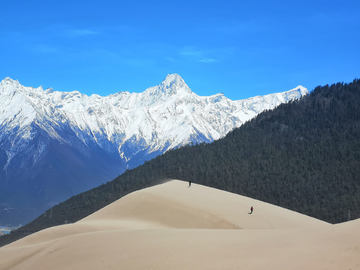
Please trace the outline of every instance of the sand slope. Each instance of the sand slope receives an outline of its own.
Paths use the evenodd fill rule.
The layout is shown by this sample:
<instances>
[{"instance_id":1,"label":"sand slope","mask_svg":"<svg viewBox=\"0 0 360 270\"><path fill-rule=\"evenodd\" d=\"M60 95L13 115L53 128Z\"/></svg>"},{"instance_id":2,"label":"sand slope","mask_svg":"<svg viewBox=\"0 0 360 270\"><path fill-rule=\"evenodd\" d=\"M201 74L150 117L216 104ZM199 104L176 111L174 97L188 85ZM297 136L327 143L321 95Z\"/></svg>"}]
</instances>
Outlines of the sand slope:
<instances>
[{"instance_id":1,"label":"sand slope","mask_svg":"<svg viewBox=\"0 0 360 270\"><path fill-rule=\"evenodd\" d=\"M36 233L0 249L0 270L17 269L133 269L360 269L360 220L333 225L278 207L242 196L194 184L189 188L186 182L174 180L161 185L134 192L76 223L50 228ZM252 215L248 214L251 206L255 207Z\"/></svg>"}]
</instances>

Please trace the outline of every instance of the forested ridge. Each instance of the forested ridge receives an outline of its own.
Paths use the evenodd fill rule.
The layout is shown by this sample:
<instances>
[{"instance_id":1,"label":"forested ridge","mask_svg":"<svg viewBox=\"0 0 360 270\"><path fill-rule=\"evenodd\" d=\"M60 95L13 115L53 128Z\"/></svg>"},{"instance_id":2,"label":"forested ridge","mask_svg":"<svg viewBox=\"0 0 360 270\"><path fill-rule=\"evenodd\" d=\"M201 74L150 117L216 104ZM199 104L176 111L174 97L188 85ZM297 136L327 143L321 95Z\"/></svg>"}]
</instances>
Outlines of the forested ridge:
<instances>
[{"instance_id":1,"label":"forested ridge","mask_svg":"<svg viewBox=\"0 0 360 270\"><path fill-rule=\"evenodd\" d=\"M0 246L44 228L61 224L75 222L129 193L143 188L158 184L172 178L185 180L247 196L287 208L332 223L347 221L349 212L352 220L360 217L360 80L356 79L350 84L340 83L315 88L309 95L297 101L281 105L274 110L264 112L234 131L230 132L226 137L213 143L188 146L169 151L137 168L126 172L113 180L96 188L73 197L47 211L35 220L6 236L0 237Z\"/></svg>"}]
</instances>

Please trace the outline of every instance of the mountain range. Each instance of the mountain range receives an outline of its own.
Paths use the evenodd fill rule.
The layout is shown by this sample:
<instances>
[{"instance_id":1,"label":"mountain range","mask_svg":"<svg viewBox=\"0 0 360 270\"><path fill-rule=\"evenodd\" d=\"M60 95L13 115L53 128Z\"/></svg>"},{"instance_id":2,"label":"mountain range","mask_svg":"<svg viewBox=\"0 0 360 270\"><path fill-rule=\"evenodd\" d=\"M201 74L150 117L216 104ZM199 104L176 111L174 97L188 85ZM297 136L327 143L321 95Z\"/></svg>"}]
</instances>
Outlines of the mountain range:
<instances>
[{"instance_id":1,"label":"mountain range","mask_svg":"<svg viewBox=\"0 0 360 270\"><path fill-rule=\"evenodd\" d=\"M28 222L49 208L72 196L111 180L128 169L134 168L155 157L171 149L190 144L208 143L221 138L265 110L271 110L279 105L299 98L308 94L308 90L300 86L285 92L255 97L243 100L233 101L220 94L209 96L197 96L178 74L171 74L158 86L151 87L140 93L121 92L104 97L95 94L88 96L77 91L61 92L47 89L22 86L18 81L6 77L0 84L0 225L15 225Z\"/></svg>"}]
</instances>

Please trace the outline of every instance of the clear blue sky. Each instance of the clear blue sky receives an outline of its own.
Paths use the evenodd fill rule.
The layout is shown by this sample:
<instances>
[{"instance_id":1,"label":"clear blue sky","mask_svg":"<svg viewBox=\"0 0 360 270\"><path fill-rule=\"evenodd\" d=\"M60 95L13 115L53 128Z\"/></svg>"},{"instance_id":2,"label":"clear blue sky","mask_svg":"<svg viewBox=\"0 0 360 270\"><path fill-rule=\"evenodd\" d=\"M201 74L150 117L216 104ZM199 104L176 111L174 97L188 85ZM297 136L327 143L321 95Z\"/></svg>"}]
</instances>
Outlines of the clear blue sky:
<instances>
[{"instance_id":1,"label":"clear blue sky","mask_svg":"<svg viewBox=\"0 0 360 270\"><path fill-rule=\"evenodd\" d=\"M316 86L340 82L349 82L360 77L360 0L323 1L309 0L298 1L232 0L215 1L183 0L153 1L85 0L43 0L2 0L0 11L0 80L6 77L19 80L25 86L52 88L58 91L71 91L76 90L88 95L95 93L104 96L121 91L143 92L146 88L160 84L167 74L178 73L197 95L210 95L222 92L229 98L235 100L287 90L300 84L312 91Z\"/></svg>"}]
</instances>

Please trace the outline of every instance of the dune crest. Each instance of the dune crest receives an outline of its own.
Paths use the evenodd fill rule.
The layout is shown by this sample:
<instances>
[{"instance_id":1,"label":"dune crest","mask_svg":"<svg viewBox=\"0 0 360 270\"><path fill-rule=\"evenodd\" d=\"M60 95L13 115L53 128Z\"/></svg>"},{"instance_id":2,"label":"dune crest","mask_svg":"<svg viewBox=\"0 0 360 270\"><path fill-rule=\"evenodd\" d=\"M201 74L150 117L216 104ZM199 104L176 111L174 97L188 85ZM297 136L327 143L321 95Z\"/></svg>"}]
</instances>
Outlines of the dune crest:
<instances>
[{"instance_id":1,"label":"dune crest","mask_svg":"<svg viewBox=\"0 0 360 270\"><path fill-rule=\"evenodd\" d=\"M5 270L30 269L159 269L360 269L360 220L334 225L279 207L238 195L195 184L188 188L188 182L173 180L164 184L137 191L126 196L76 223L50 228L36 233L4 247L0 248L0 269ZM251 206L255 207L253 213L249 214Z\"/></svg>"},{"instance_id":2,"label":"dune crest","mask_svg":"<svg viewBox=\"0 0 360 270\"><path fill-rule=\"evenodd\" d=\"M188 183L177 180L172 180L165 184L136 191L105 207L99 211L83 219L79 223L104 220L136 220L137 222L148 223L150 227L159 226L178 228L209 229L266 229L304 227L309 225L316 226L327 224L327 223L289 210L246 197L231 193L195 184L188 188ZM251 205L255 209L253 214L249 214Z\"/></svg>"}]
</instances>

